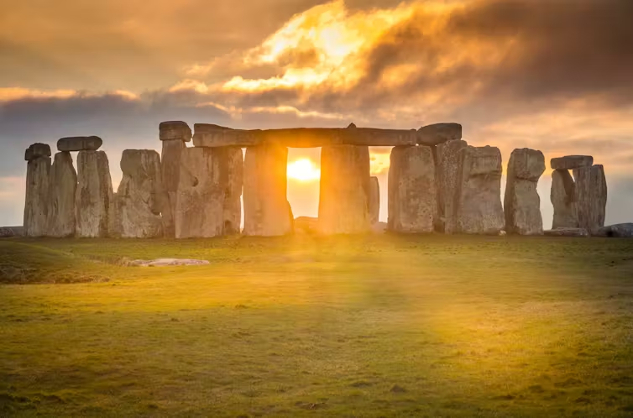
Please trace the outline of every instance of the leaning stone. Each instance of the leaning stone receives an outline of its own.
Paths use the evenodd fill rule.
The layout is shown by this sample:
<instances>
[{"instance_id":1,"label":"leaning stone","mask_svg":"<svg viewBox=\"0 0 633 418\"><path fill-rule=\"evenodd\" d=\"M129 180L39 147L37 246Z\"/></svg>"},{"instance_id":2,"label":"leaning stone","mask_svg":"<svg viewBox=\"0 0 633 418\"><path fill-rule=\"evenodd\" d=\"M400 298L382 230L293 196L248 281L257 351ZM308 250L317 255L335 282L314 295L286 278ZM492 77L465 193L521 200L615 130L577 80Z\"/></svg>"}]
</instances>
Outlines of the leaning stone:
<instances>
[{"instance_id":1,"label":"leaning stone","mask_svg":"<svg viewBox=\"0 0 633 418\"><path fill-rule=\"evenodd\" d=\"M452 140L458 140L462 138L462 125L457 123L437 123L420 128L417 132L417 143L421 145L434 146Z\"/></svg>"},{"instance_id":2,"label":"leaning stone","mask_svg":"<svg viewBox=\"0 0 633 418\"><path fill-rule=\"evenodd\" d=\"M537 191L538 180L545 170L545 160L542 151L527 149L515 149L512 153L508 165L504 207L506 223L506 233L524 235L543 235L543 225L540 207L540 198Z\"/></svg>"},{"instance_id":3,"label":"leaning stone","mask_svg":"<svg viewBox=\"0 0 633 418\"><path fill-rule=\"evenodd\" d=\"M77 158L77 164L78 182L75 207L76 211L76 237L106 237L108 233L110 204L112 200L113 192L108 160L106 153L102 151L80 151Z\"/></svg>"},{"instance_id":4,"label":"leaning stone","mask_svg":"<svg viewBox=\"0 0 633 418\"><path fill-rule=\"evenodd\" d=\"M293 229L293 221L290 216L291 210L286 197L287 183L287 158L288 152L287 148L276 144L267 144L247 148L244 163L244 195L243 199L244 207L244 227L243 234L253 236L279 236L291 233Z\"/></svg>"},{"instance_id":5,"label":"leaning stone","mask_svg":"<svg viewBox=\"0 0 633 418\"><path fill-rule=\"evenodd\" d=\"M565 170L554 170L552 174L552 183L550 199L554 209L552 227L553 229L566 228L578 228L577 207L575 200L575 183L569 171Z\"/></svg>"},{"instance_id":6,"label":"leaning stone","mask_svg":"<svg viewBox=\"0 0 633 418\"><path fill-rule=\"evenodd\" d=\"M203 238L219 236L223 235L224 213L224 204L226 185L221 172L221 159L216 155L214 150L206 148L187 148L182 151L180 162L180 170L175 213L175 238Z\"/></svg>"},{"instance_id":7,"label":"leaning stone","mask_svg":"<svg viewBox=\"0 0 633 418\"><path fill-rule=\"evenodd\" d=\"M31 161L37 158L42 157L51 157L51 150L49 145L40 143L36 143L29 146L29 147L25 152L25 161Z\"/></svg>"},{"instance_id":8,"label":"leaning stone","mask_svg":"<svg viewBox=\"0 0 633 418\"><path fill-rule=\"evenodd\" d=\"M184 141L180 140L167 140L162 142L161 170L163 190L161 213L162 213L163 231L165 237L173 238L175 234L174 216L176 208L176 201L180 171L180 161L182 152L187 148Z\"/></svg>"},{"instance_id":9,"label":"leaning stone","mask_svg":"<svg viewBox=\"0 0 633 418\"><path fill-rule=\"evenodd\" d=\"M584 167L591 167L593 164L593 156L575 155L571 155L567 156L556 158L551 159L551 168L555 170L567 170Z\"/></svg>"},{"instance_id":10,"label":"leaning stone","mask_svg":"<svg viewBox=\"0 0 633 418\"><path fill-rule=\"evenodd\" d=\"M178 121L168 121L166 122L161 122L159 125L159 139L162 141L166 141L177 140L185 142L191 141L192 135L191 129L186 122Z\"/></svg>"},{"instance_id":11,"label":"leaning stone","mask_svg":"<svg viewBox=\"0 0 633 418\"><path fill-rule=\"evenodd\" d=\"M388 182L388 227L389 231L400 233L430 233L434 231L438 207L437 203L435 167L432 149L426 146L417 146L413 147L394 147L391 152Z\"/></svg>"},{"instance_id":12,"label":"leaning stone","mask_svg":"<svg viewBox=\"0 0 633 418\"><path fill-rule=\"evenodd\" d=\"M60 152L55 155L50 176L50 189L51 195L48 216L48 228L47 235L53 237L67 237L74 236L76 228L75 199L77 184L77 174L73 164L72 155L68 152Z\"/></svg>"},{"instance_id":13,"label":"leaning stone","mask_svg":"<svg viewBox=\"0 0 633 418\"><path fill-rule=\"evenodd\" d=\"M123 176L114 199L114 213L112 214L110 236L126 238L154 238L163 236L161 212L163 188L162 190L160 155L154 150L129 150L123 150L122 159L120 164Z\"/></svg>"},{"instance_id":14,"label":"leaning stone","mask_svg":"<svg viewBox=\"0 0 633 418\"><path fill-rule=\"evenodd\" d=\"M574 199L577 203L578 225L590 231L604 226L605 221L607 197L607 186L603 165L595 165L590 167L585 167L574 169L573 173L576 185L575 190L576 194Z\"/></svg>"},{"instance_id":15,"label":"leaning stone","mask_svg":"<svg viewBox=\"0 0 633 418\"><path fill-rule=\"evenodd\" d=\"M466 234L478 234L497 235L504 227L505 219L500 197L500 190L502 170L501 154L498 148L489 146L483 147L468 147L460 151L460 168L458 177L459 183L457 197L457 231Z\"/></svg>"},{"instance_id":16,"label":"leaning stone","mask_svg":"<svg viewBox=\"0 0 633 418\"><path fill-rule=\"evenodd\" d=\"M370 177L369 202L369 208L370 224L372 225L379 221L380 203L380 188L378 178L374 176Z\"/></svg>"},{"instance_id":17,"label":"leaning stone","mask_svg":"<svg viewBox=\"0 0 633 418\"><path fill-rule=\"evenodd\" d=\"M96 136L88 136L86 137L67 137L59 139L57 143L57 147L59 151L67 152L89 150L97 150L101 147L103 142L102 139Z\"/></svg>"},{"instance_id":18,"label":"leaning stone","mask_svg":"<svg viewBox=\"0 0 633 418\"><path fill-rule=\"evenodd\" d=\"M41 237L47 234L50 191L50 180L51 158L42 154L43 149L37 146L42 144L35 144L29 148L32 153L31 158L28 162L27 168L26 191L24 213L24 234L28 237ZM37 154L39 157L32 157Z\"/></svg>"},{"instance_id":19,"label":"leaning stone","mask_svg":"<svg viewBox=\"0 0 633 418\"><path fill-rule=\"evenodd\" d=\"M458 189L458 180L460 161L460 151L468 146L467 142L462 140L452 140L436 146L436 177L437 187L438 213L437 228L438 232L444 232L447 234L451 234L455 232L457 226L456 211L456 196Z\"/></svg>"},{"instance_id":20,"label":"leaning stone","mask_svg":"<svg viewBox=\"0 0 633 418\"><path fill-rule=\"evenodd\" d=\"M348 234L369 232L371 226L369 210L370 182L369 150L367 146L338 145L334 146L323 147L321 151L321 174L319 204L319 220L318 229L320 234Z\"/></svg>"},{"instance_id":21,"label":"leaning stone","mask_svg":"<svg viewBox=\"0 0 633 418\"><path fill-rule=\"evenodd\" d=\"M623 224L618 224L599 228L591 232L592 236L606 237L627 238L633 238L633 223L621 223Z\"/></svg>"},{"instance_id":22,"label":"leaning stone","mask_svg":"<svg viewBox=\"0 0 633 418\"><path fill-rule=\"evenodd\" d=\"M548 230L544 231L544 235L548 236L569 237L588 237L589 235L588 231L583 228L554 228L556 229Z\"/></svg>"}]
</instances>

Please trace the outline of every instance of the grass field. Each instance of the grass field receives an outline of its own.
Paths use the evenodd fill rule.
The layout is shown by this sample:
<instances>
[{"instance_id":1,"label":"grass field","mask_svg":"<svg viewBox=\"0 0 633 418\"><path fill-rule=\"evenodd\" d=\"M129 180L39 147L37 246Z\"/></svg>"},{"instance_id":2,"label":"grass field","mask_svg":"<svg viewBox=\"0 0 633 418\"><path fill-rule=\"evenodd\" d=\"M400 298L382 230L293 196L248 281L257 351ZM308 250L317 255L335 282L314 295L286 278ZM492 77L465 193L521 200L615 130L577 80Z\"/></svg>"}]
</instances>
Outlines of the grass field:
<instances>
[{"instance_id":1,"label":"grass field","mask_svg":"<svg viewBox=\"0 0 633 418\"><path fill-rule=\"evenodd\" d=\"M578 417L633 416L633 240L499 237L400 237L386 236L322 238L299 236L276 239L245 238L183 241L45 240L8 239L0 241L0 396L0 416L297 417L335 416L352 417L452 417L485 416L512 417ZM151 268L125 266L128 259L162 257L202 258L212 262L206 266Z\"/></svg>"}]
</instances>

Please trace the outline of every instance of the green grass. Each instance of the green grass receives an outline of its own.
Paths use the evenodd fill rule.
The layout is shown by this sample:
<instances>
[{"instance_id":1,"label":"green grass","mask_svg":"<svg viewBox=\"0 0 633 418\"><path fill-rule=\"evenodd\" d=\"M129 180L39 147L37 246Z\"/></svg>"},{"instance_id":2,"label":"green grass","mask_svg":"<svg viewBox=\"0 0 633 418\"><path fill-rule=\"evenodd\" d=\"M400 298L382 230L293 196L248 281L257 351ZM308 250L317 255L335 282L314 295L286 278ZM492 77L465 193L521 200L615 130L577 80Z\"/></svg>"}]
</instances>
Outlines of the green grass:
<instances>
[{"instance_id":1,"label":"green grass","mask_svg":"<svg viewBox=\"0 0 633 418\"><path fill-rule=\"evenodd\" d=\"M384 236L323 238L301 236L276 239L245 238L180 241L51 240L1 239L0 245L0 314L0 416L52 416L312 417L321 416L370 417L570 416L633 416L633 240L499 237L404 237ZM124 266L127 259L162 257L200 258L212 261L208 266L152 268Z\"/></svg>"}]
</instances>

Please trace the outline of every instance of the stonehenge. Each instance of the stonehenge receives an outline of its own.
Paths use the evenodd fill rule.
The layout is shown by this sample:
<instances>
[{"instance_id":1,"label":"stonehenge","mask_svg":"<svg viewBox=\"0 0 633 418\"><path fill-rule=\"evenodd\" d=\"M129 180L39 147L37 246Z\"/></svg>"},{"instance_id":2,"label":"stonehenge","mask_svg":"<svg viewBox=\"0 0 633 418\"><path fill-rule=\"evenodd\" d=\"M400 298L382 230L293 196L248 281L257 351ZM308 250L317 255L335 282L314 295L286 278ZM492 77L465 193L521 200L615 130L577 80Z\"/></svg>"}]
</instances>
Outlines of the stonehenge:
<instances>
[{"instance_id":1,"label":"stonehenge","mask_svg":"<svg viewBox=\"0 0 633 418\"><path fill-rule=\"evenodd\" d=\"M507 169L507 178L504 202L506 232L522 235L543 235L543 225L540 207L540 198L537 191L537 182L545 170L545 160L543 152L526 148L524 149L516 149L512 152Z\"/></svg>"},{"instance_id":2,"label":"stonehenge","mask_svg":"<svg viewBox=\"0 0 633 418\"><path fill-rule=\"evenodd\" d=\"M597 234L605 223L607 196L607 185L603 165L593 165L593 156L572 155L551 159L550 164L553 170L552 177L551 201L554 208L554 212L552 228L581 228L592 234Z\"/></svg>"},{"instance_id":3,"label":"stonehenge","mask_svg":"<svg viewBox=\"0 0 633 418\"><path fill-rule=\"evenodd\" d=\"M433 233L456 234L579 236L630 236L630 225L604 227L607 198L607 185L603 165L595 165L592 156L571 155L551 159L552 183L550 198L554 209L552 229L544 232L537 183L546 169L542 151L525 148L513 150L507 165L507 179L503 205L501 199L502 159L500 149L491 146L475 147L462 140L462 125L455 123L439 123L409 130L364 128L351 124L344 128L302 128L255 130L234 129L212 124L195 123L193 132L184 121L167 121L158 125L162 151L132 149L124 150L120 162L123 178L114 194L107 155L101 148L103 140L95 135L59 138L52 165L50 145L37 143L26 149L27 175L23 230L26 237L207 238L241 234L247 236L281 236L294 232L293 212L286 195L288 148L321 147L321 172L318 216L309 229L320 234L355 234L379 230L380 194L379 178L370 176L369 146L392 146L388 176L387 232L410 234ZM77 152L75 169L71 152Z\"/></svg>"}]
</instances>

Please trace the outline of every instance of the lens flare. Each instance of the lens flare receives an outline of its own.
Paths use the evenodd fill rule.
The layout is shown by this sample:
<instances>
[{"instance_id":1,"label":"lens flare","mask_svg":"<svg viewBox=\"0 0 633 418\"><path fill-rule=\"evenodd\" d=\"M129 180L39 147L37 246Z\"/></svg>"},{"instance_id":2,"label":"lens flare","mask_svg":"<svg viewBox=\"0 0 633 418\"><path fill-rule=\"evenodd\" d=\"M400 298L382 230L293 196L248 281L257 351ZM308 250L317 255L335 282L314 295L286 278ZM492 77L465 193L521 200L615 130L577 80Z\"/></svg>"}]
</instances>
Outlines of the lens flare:
<instances>
[{"instance_id":1,"label":"lens flare","mask_svg":"<svg viewBox=\"0 0 633 418\"><path fill-rule=\"evenodd\" d=\"M287 165L287 176L292 179L305 182L308 182L320 179L320 170L310 159L304 158L295 161Z\"/></svg>"}]
</instances>

